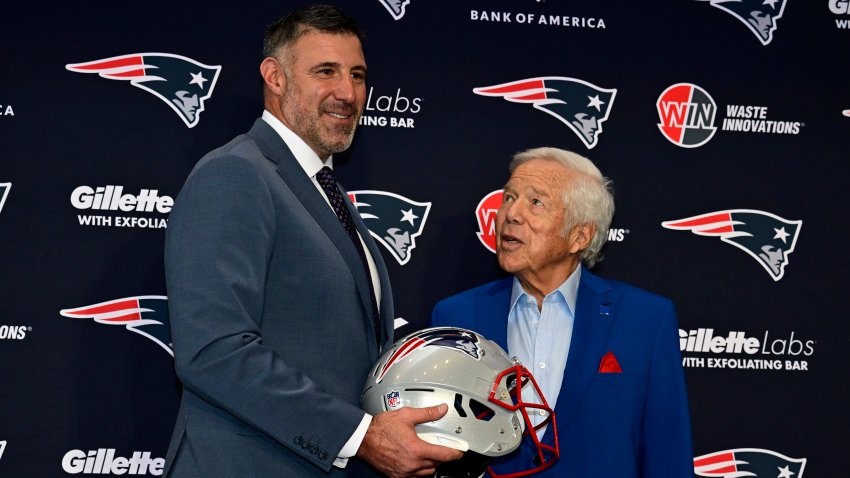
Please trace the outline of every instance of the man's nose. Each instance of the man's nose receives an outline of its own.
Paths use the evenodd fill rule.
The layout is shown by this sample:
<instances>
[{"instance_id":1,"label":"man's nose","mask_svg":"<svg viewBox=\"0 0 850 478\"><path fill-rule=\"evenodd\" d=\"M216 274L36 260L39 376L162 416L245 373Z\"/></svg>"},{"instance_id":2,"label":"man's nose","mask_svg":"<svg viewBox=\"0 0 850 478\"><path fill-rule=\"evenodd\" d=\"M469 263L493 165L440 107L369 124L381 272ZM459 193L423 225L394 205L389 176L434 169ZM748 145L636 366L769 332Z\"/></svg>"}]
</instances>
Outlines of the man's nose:
<instances>
[{"instance_id":1,"label":"man's nose","mask_svg":"<svg viewBox=\"0 0 850 478\"><path fill-rule=\"evenodd\" d=\"M353 78L349 75L344 75L338 83L334 93L335 98L346 103L353 103L357 97L356 87Z\"/></svg>"},{"instance_id":2,"label":"man's nose","mask_svg":"<svg viewBox=\"0 0 850 478\"><path fill-rule=\"evenodd\" d=\"M505 222L515 224L521 223L522 219L522 208L519 204L519 201L511 201L513 202L503 203L501 210Z\"/></svg>"}]
</instances>

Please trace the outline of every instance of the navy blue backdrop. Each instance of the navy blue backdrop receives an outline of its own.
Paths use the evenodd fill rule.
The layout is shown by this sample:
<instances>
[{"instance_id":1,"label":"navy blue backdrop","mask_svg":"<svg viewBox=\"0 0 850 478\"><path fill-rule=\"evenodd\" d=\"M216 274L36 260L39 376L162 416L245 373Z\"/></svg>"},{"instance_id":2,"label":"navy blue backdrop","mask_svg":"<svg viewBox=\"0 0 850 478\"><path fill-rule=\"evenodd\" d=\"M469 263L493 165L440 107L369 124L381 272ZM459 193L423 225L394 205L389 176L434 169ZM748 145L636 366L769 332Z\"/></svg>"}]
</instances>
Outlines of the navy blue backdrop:
<instances>
[{"instance_id":1,"label":"navy blue backdrop","mask_svg":"<svg viewBox=\"0 0 850 478\"><path fill-rule=\"evenodd\" d=\"M502 275L488 246L494 206L484 198L504 185L511 154L530 147L555 146L587 155L615 182L617 213L598 274L631 282L674 299L679 312L681 345L691 402L696 476L733 476L713 464L731 459L789 465L795 477L845 476L850 423L850 316L846 308L846 175L850 149L850 16L846 0L689 0L654 2L547 0L466 0L453 2L352 0L336 2L358 18L367 35L365 49L369 70L367 110L352 148L335 159L339 179L357 198L400 205L415 214L375 222L373 233L383 239L387 227L400 227L412 239L406 250L384 246L395 296L400 336L423 326L436 300ZM53 8L31 2L0 7L0 232L0 477L39 477L121 473L159 475L177 409L179 390L168 345L162 247L170 206L192 166L207 151L246 131L262 110L259 68L263 28L296 4L270 1L251 6L220 2L158 3L72 2ZM769 467L753 473L772 478L779 474Z\"/></svg>"}]
</instances>

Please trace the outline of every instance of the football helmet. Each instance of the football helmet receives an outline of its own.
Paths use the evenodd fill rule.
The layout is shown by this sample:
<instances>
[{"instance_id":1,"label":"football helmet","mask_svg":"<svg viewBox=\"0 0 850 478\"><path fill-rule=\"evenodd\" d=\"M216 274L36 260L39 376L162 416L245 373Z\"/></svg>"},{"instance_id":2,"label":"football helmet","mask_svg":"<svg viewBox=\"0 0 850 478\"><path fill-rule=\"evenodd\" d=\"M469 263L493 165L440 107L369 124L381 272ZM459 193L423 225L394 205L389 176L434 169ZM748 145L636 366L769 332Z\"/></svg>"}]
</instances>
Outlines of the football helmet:
<instances>
[{"instance_id":1,"label":"football helmet","mask_svg":"<svg viewBox=\"0 0 850 478\"><path fill-rule=\"evenodd\" d=\"M522 472L501 476L510 477L526 476L550 467L559 457L555 414L548 405L532 374L514 358L510 358L499 345L470 330L452 327L437 327L419 331L402 338L386 351L371 370L364 385L361 400L364 411L373 415L406 407L428 407L444 403L448 405L447 414L437 421L415 425L419 438L431 443L446 446L466 452L461 464L445 464L451 466L472 468L465 471L455 469L436 476L480 476L491 458L507 454L519 447L524 435L528 435L537 448L539 466ZM541 443L534 431L547 425L552 426L555 438L554 446ZM539 409L548 412L547 418L535 427L529 419L529 413L537 414ZM535 388L541 403L523 401L523 389L530 396L529 386Z\"/></svg>"}]
</instances>

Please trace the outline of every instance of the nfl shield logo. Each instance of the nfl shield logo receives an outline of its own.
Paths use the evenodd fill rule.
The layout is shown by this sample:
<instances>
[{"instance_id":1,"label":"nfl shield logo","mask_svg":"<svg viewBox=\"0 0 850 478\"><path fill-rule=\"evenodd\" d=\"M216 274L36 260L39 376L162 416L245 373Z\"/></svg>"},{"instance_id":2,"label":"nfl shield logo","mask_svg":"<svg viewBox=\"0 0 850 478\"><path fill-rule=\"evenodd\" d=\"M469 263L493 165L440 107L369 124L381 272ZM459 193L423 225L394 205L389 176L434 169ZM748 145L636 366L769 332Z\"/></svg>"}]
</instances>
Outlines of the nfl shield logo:
<instances>
[{"instance_id":1,"label":"nfl shield logo","mask_svg":"<svg viewBox=\"0 0 850 478\"><path fill-rule=\"evenodd\" d=\"M395 410L402 407L402 404L400 399L400 395L399 391L392 391L386 394L386 402L388 410Z\"/></svg>"}]
</instances>

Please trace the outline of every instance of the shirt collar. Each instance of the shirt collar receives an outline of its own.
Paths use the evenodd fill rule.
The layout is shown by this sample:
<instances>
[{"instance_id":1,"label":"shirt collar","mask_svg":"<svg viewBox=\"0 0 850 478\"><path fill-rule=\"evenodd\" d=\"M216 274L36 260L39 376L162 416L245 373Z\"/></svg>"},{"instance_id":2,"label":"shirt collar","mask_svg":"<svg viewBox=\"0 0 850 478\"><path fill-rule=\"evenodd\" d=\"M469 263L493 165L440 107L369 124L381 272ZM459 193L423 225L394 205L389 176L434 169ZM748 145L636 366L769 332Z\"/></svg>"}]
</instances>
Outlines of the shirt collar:
<instances>
[{"instance_id":1,"label":"shirt collar","mask_svg":"<svg viewBox=\"0 0 850 478\"><path fill-rule=\"evenodd\" d=\"M580 265L559 287L548 295L559 293L564 299L571 312L575 315L575 311L576 307L578 288L580 280L582 267ZM509 311L514 309L517 303L524 295L528 295L517 278L514 277L512 288Z\"/></svg>"},{"instance_id":2,"label":"shirt collar","mask_svg":"<svg viewBox=\"0 0 850 478\"><path fill-rule=\"evenodd\" d=\"M333 157L330 155L324 163L319 157L306 143L306 142L267 110L263 110L262 119L265 121L276 131L286 144L301 167L310 178L314 177L322 167L328 166L333 170Z\"/></svg>"}]
</instances>

